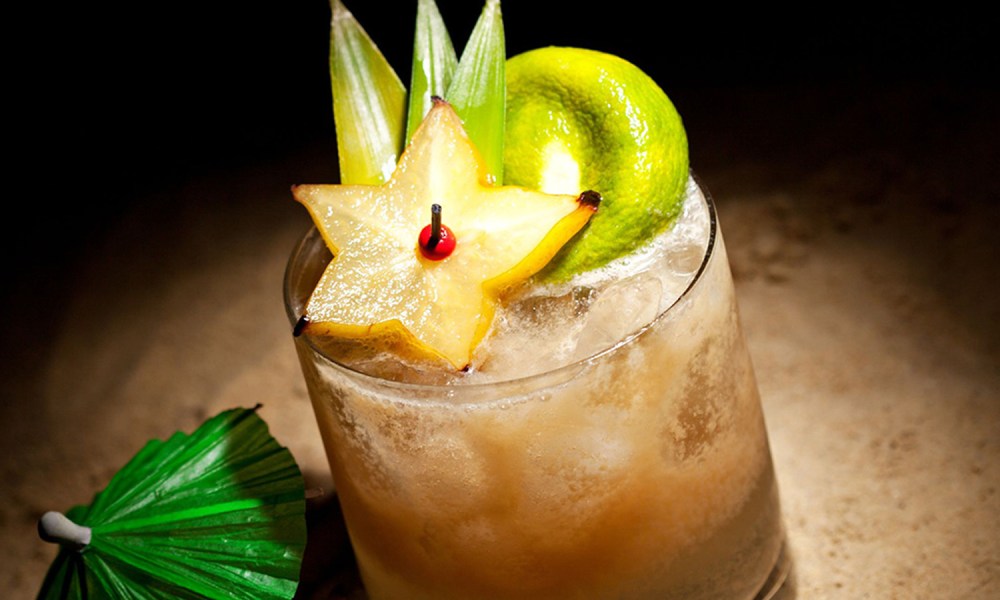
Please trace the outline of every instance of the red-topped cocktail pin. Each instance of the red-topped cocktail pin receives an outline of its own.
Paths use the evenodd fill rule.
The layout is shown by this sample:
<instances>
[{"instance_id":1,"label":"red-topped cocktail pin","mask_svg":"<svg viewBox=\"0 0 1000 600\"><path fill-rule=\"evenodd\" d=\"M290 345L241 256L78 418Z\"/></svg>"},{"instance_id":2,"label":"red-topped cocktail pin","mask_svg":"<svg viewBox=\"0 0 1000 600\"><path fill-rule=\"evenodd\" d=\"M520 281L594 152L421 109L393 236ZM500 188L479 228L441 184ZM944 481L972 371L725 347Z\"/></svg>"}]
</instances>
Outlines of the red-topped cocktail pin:
<instances>
[{"instance_id":1,"label":"red-topped cocktail pin","mask_svg":"<svg viewBox=\"0 0 1000 600\"><path fill-rule=\"evenodd\" d=\"M446 226L441 223L441 205L432 203L431 212L431 223L422 229L418 238L418 245L422 255L427 259L437 261L445 259L452 254L456 245L456 240L452 231Z\"/></svg>"}]
</instances>

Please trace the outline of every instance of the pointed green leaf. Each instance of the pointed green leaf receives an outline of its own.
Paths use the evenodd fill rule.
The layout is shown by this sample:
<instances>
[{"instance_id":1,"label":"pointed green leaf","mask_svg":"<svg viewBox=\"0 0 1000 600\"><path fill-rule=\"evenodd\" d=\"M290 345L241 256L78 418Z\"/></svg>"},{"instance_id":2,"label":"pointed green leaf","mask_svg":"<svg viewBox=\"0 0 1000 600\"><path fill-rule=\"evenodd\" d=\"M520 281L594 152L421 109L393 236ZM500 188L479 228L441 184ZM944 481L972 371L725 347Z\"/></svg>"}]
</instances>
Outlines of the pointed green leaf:
<instances>
[{"instance_id":1,"label":"pointed green leaf","mask_svg":"<svg viewBox=\"0 0 1000 600\"><path fill-rule=\"evenodd\" d=\"M504 125L505 117L505 39L499 0L487 0L479 19L463 51L456 73L445 97L453 106L462 119L468 134L482 154L490 173L498 184L502 183Z\"/></svg>"},{"instance_id":2,"label":"pointed green leaf","mask_svg":"<svg viewBox=\"0 0 1000 600\"><path fill-rule=\"evenodd\" d=\"M331 17L330 66L341 181L346 184L382 184L390 177L403 146L406 108L406 90L388 62L357 21L340 0L331 0Z\"/></svg>"},{"instance_id":3,"label":"pointed green leaf","mask_svg":"<svg viewBox=\"0 0 1000 600\"><path fill-rule=\"evenodd\" d=\"M432 106L431 96L444 97L458 64L457 56L442 18L434 0L419 0L417 11L409 99L409 107L406 139L408 143L416 129Z\"/></svg>"}]
</instances>

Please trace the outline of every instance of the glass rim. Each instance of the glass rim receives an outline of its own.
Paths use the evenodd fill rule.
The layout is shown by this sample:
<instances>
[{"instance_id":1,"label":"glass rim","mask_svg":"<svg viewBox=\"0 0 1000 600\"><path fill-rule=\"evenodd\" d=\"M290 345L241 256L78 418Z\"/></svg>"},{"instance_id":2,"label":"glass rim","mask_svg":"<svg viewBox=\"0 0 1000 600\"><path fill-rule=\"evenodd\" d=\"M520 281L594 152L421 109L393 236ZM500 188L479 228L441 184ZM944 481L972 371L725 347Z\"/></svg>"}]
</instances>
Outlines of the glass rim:
<instances>
[{"instance_id":1,"label":"glass rim","mask_svg":"<svg viewBox=\"0 0 1000 600\"><path fill-rule=\"evenodd\" d=\"M524 386L530 382L551 378L560 379L558 375L577 370L588 364L594 363L631 345L644 336L689 296L702 279L716 249L718 234L717 212L713 198L696 173L691 169L688 174L704 199L709 218L709 236L701 262L693 277L674 301L643 326L606 348L590 355L545 371L520 377L468 383L464 382L427 383L404 382L379 377L339 362L326 354L306 335L298 336L309 348L313 354L320 357L329 365L348 376L367 383L400 391L412 391L421 395L431 392L468 390L469 394L488 389L509 386L515 387ZM297 241L288 259L283 277L283 298L286 314L293 329L302 316L294 313L292 295L293 275L297 260L312 237L321 237L313 224Z\"/></svg>"}]
</instances>

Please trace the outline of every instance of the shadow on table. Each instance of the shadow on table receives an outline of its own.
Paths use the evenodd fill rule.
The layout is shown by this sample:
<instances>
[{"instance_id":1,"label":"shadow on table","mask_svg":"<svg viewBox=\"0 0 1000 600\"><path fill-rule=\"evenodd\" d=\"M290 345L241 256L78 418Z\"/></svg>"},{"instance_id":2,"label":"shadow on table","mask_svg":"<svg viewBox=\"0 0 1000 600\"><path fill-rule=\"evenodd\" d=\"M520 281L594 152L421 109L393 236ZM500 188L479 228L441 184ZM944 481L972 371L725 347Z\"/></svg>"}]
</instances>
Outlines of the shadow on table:
<instances>
[{"instance_id":1,"label":"shadow on table","mask_svg":"<svg viewBox=\"0 0 1000 600\"><path fill-rule=\"evenodd\" d=\"M348 536L339 500L334 492L326 492L308 500L306 514L308 534L308 540L300 574L300 581L295 600L362 600L366 597L362 588L355 558Z\"/></svg>"},{"instance_id":2,"label":"shadow on table","mask_svg":"<svg viewBox=\"0 0 1000 600\"><path fill-rule=\"evenodd\" d=\"M783 560L788 560L788 570L785 579L780 588L770 594L756 600L794 600L798 597L797 590L797 582L794 557L788 554L783 553ZM785 552L788 553L787 545Z\"/></svg>"}]
</instances>

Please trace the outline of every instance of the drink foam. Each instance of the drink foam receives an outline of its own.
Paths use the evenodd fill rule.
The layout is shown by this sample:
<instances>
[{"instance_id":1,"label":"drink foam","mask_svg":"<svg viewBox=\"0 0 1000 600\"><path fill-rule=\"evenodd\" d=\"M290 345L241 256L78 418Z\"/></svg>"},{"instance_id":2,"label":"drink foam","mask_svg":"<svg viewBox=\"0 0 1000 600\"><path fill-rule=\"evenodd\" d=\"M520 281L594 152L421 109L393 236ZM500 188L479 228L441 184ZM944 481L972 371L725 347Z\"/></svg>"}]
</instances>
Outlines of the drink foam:
<instances>
[{"instance_id":1,"label":"drink foam","mask_svg":"<svg viewBox=\"0 0 1000 600\"><path fill-rule=\"evenodd\" d=\"M560 367L604 351L641 329L673 304L690 285L702 263L709 242L710 218L703 194L693 179L689 179L681 212L671 227L639 249L600 268L576 276L568 282L554 285L543 285L530 281L510 294L498 311L490 334L477 351L475 362L481 366L464 379L473 382L520 378Z\"/></svg>"}]
</instances>

